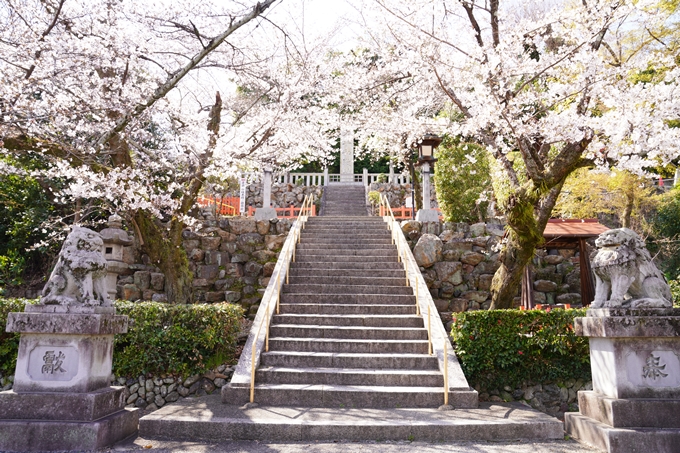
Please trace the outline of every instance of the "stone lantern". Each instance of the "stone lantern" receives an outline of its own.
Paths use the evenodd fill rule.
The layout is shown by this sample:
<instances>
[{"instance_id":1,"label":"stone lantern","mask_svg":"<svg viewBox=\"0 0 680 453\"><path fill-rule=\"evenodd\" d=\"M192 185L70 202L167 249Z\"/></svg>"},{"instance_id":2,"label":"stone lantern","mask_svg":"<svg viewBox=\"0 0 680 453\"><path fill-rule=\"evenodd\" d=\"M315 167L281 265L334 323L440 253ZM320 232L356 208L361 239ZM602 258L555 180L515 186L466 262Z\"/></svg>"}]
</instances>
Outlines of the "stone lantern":
<instances>
[{"instance_id":1,"label":"stone lantern","mask_svg":"<svg viewBox=\"0 0 680 453\"><path fill-rule=\"evenodd\" d=\"M271 196L272 174L273 170L270 165L266 165L263 170L263 191L262 189L263 197L262 208L257 208L253 217L257 220L269 220L277 218L276 209L271 207Z\"/></svg>"},{"instance_id":2,"label":"stone lantern","mask_svg":"<svg viewBox=\"0 0 680 453\"><path fill-rule=\"evenodd\" d=\"M118 276L128 270L128 265L123 260L123 247L130 246L133 242L126 231L122 229L122 218L115 214L108 218L108 228L103 229L100 233L104 244L103 251L104 258L107 260L107 267L106 286L109 299L115 300L117 293L116 288Z\"/></svg>"},{"instance_id":3,"label":"stone lantern","mask_svg":"<svg viewBox=\"0 0 680 453\"><path fill-rule=\"evenodd\" d=\"M436 160L434 156L434 152L443 139L431 133L427 133L417 145L419 155L418 164L421 168L422 180L423 209L419 210L416 216L416 220L423 222L439 222L439 214L437 210L431 209L430 190L430 174L432 166Z\"/></svg>"}]
</instances>

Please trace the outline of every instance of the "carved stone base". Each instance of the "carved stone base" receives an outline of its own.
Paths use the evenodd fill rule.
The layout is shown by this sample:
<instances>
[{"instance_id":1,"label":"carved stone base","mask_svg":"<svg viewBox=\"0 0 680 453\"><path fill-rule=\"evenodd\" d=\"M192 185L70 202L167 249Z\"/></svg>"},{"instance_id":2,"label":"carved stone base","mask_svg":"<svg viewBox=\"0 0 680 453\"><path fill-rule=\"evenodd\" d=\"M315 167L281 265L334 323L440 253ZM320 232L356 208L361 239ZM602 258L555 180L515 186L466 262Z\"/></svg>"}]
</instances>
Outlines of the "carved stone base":
<instances>
[{"instance_id":1,"label":"carved stone base","mask_svg":"<svg viewBox=\"0 0 680 453\"><path fill-rule=\"evenodd\" d=\"M49 305L28 306L25 313L9 313L6 331L21 333L13 391L0 392L0 451L92 450L107 446L135 434L138 428L139 411L125 409L124 387L108 387L111 371L114 334L127 332L127 316L116 316L114 308Z\"/></svg>"},{"instance_id":2,"label":"carved stone base","mask_svg":"<svg viewBox=\"0 0 680 453\"><path fill-rule=\"evenodd\" d=\"M139 414L137 409L124 409L95 421L87 422L39 420L0 420L0 451L20 452L35 451L93 450L105 447L136 434L138 429Z\"/></svg>"},{"instance_id":3,"label":"carved stone base","mask_svg":"<svg viewBox=\"0 0 680 453\"><path fill-rule=\"evenodd\" d=\"M573 438L581 442L611 453L677 453L680 449L680 429L642 428L615 428L578 413L565 413L565 431Z\"/></svg>"},{"instance_id":4,"label":"carved stone base","mask_svg":"<svg viewBox=\"0 0 680 453\"><path fill-rule=\"evenodd\" d=\"M565 430L573 438L612 453L652 452L667 453L680 451L680 419L676 416L680 411L680 309L590 309L585 318L577 318L574 323L576 334L589 337L593 390L578 393L580 413L565 413Z\"/></svg>"}]
</instances>

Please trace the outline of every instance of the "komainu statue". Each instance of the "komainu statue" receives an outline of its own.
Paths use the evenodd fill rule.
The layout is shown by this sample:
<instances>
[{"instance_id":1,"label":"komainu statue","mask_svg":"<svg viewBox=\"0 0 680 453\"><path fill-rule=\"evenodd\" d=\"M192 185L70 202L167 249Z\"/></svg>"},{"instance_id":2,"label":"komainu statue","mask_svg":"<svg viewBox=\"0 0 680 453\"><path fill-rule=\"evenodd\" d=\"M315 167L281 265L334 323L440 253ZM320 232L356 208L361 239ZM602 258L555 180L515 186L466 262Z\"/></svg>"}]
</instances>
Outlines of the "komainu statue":
<instances>
[{"instance_id":1,"label":"komainu statue","mask_svg":"<svg viewBox=\"0 0 680 453\"><path fill-rule=\"evenodd\" d=\"M107 263L102 254L103 242L99 233L82 227L74 226L64 243L60 252L57 263L48 281L43 290L40 304L53 305L111 306L111 302L108 298L105 281Z\"/></svg>"},{"instance_id":2,"label":"komainu statue","mask_svg":"<svg viewBox=\"0 0 680 453\"><path fill-rule=\"evenodd\" d=\"M596 242L598 250L592 261L592 265L596 280L595 298L590 308L672 308L672 298L669 286L664 277L652 261L651 257L642 240L634 231L626 228L608 230L600 234Z\"/></svg>"}]
</instances>

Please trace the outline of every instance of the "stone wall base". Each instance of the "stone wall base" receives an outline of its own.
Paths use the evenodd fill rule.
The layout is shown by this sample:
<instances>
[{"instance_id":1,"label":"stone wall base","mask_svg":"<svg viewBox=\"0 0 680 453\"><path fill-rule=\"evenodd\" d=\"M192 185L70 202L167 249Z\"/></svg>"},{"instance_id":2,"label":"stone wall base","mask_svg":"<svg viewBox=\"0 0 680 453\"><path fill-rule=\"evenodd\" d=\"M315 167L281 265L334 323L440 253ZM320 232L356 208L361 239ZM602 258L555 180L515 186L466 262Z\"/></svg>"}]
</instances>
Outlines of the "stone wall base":
<instances>
[{"instance_id":1,"label":"stone wall base","mask_svg":"<svg viewBox=\"0 0 680 453\"><path fill-rule=\"evenodd\" d=\"M27 420L0 420L0 451L12 451L17 452L40 451L89 450L99 449L113 444L137 433L139 415L137 409L125 409L98 420L89 422L78 422Z\"/></svg>"},{"instance_id":2,"label":"stone wall base","mask_svg":"<svg viewBox=\"0 0 680 453\"><path fill-rule=\"evenodd\" d=\"M565 413L565 431L576 440L611 453L641 453L645 452L666 453L677 453L680 449L680 429L644 428L614 428L578 413Z\"/></svg>"}]
</instances>

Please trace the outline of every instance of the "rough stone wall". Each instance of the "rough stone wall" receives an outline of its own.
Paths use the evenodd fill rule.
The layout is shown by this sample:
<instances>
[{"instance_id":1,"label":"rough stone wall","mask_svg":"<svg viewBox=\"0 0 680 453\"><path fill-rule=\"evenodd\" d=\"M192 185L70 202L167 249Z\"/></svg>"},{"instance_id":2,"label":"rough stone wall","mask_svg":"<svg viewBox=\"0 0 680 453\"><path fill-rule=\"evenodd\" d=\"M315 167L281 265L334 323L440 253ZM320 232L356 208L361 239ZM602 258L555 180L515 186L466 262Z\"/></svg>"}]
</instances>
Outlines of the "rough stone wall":
<instances>
[{"instance_id":1,"label":"rough stone wall","mask_svg":"<svg viewBox=\"0 0 680 453\"><path fill-rule=\"evenodd\" d=\"M199 228L183 231L183 244L190 262L190 270L194 273L193 288L193 302L211 303L226 301L241 304L249 316L254 316L273 270L280 251L292 224L290 219L276 219L269 221L257 221L251 218L233 217L234 218L216 220L208 218L202 222ZM164 275L142 257L143 264L131 263L129 274L118 278L117 295L121 300L150 300L162 302L167 300L163 289L165 281ZM136 257L135 251L129 251L125 256Z\"/></svg>"},{"instance_id":2,"label":"rough stone wall","mask_svg":"<svg viewBox=\"0 0 680 453\"><path fill-rule=\"evenodd\" d=\"M406 199L411 199L411 184L371 183L369 190L379 192L386 195L391 207L401 207L406 205ZM437 208L438 204L436 196L436 191L435 186L432 182L430 189L431 208Z\"/></svg>"},{"instance_id":3,"label":"rough stone wall","mask_svg":"<svg viewBox=\"0 0 680 453\"><path fill-rule=\"evenodd\" d=\"M562 382L548 382L540 384L531 384L525 383L514 388L507 386L501 389L488 390L476 385L475 389L479 392L479 401L502 402L518 401L547 414L563 419L564 412L578 412L577 392L583 390L592 390L592 382L579 379L569 379Z\"/></svg>"},{"instance_id":4,"label":"rough stone wall","mask_svg":"<svg viewBox=\"0 0 680 453\"><path fill-rule=\"evenodd\" d=\"M320 200L323 192L322 186L305 186L288 183L273 183L271 189L271 199L272 207L277 207L282 208L291 206L300 207L306 195L312 194L315 201ZM262 183L256 183L248 186L246 202L246 206L251 206L257 208L261 208L263 203Z\"/></svg>"},{"instance_id":5,"label":"rough stone wall","mask_svg":"<svg viewBox=\"0 0 680 453\"><path fill-rule=\"evenodd\" d=\"M448 327L453 313L471 310L488 309L491 303L490 288L493 275L499 267L499 251L503 233L503 225L479 223L470 225L463 223L423 223L415 221L404 221L401 225L443 321ZM534 277L534 295L536 303L580 305L579 257L571 250L550 251L538 250L533 261ZM520 306L519 293L514 305Z\"/></svg>"}]
</instances>

